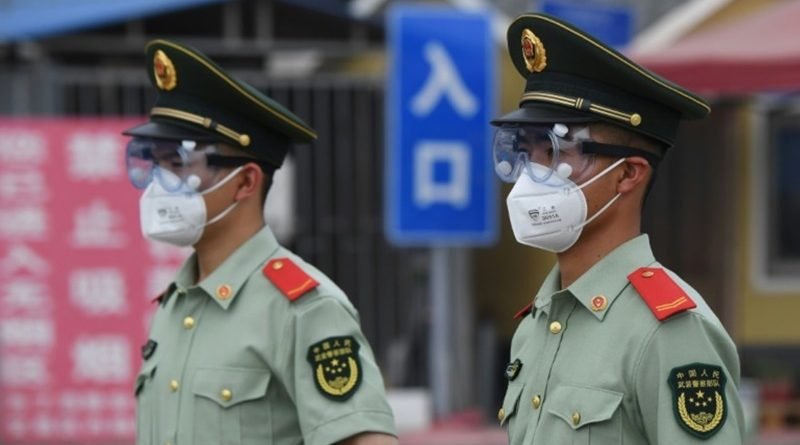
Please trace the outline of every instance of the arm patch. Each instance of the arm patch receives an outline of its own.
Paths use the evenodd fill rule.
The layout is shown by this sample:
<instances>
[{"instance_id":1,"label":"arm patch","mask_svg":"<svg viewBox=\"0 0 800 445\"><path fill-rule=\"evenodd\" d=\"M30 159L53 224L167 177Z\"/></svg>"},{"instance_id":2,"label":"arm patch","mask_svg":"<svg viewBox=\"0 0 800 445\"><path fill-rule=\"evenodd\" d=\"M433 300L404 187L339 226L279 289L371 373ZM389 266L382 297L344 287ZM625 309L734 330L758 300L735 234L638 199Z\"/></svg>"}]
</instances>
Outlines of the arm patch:
<instances>
[{"instance_id":1,"label":"arm patch","mask_svg":"<svg viewBox=\"0 0 800 445\"><path fill-rule=\"evenodd\" d=\"M308 347L307 360L311 366L316 387L323 396L335 401L346 401L354 394L360 385L362 370L359 357L360 344L351 336L343 336L339 337L329 337Z\"/></svg>"},{"instance_id":2,"label":"arm patch","mask_svg":"<svg viewBox=\"0 0 800 445\"><path fill-rule=\"evenodd\" d=\"M660 322L674 315L696 307L695 303L673 279L661 268L654 268L642 267L628 275L628 279Z\"/></svg>"}]
</instances>

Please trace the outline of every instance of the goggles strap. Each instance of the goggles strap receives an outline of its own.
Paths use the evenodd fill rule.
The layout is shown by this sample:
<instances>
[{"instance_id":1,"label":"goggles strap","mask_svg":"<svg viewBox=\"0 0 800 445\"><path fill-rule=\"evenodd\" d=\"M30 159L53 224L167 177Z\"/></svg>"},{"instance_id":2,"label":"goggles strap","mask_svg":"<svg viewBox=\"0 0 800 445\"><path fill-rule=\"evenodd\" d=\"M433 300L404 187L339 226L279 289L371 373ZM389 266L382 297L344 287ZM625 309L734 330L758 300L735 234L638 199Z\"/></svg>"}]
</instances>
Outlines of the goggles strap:
<instances>
[{"instance_id":1,"label":"goggles strap","mask_svg":"<svg viewBox=\"0 0 800 445\"><path fill-rule=\"evenodd\" d=\"M615 157L619 157L623 158L633 156L641 157L648 161L648 162L654 170L658 165L661 159L652 153L634 147L601 143L592 141L583 141L582 146L583 152L587 154L591 153Z\"/></svg>"}]
</instances>

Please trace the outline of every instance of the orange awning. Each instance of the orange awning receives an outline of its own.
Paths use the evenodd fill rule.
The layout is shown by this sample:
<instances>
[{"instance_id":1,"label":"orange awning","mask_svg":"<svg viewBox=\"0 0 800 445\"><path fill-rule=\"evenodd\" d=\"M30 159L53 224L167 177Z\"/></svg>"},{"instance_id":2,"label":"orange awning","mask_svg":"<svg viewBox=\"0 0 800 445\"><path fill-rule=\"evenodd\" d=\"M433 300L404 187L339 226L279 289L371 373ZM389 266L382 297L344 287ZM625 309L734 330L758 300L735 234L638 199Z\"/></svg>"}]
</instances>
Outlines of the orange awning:
<instances>
[{"instance_id":1,"label":"orange awning","mask_svg":"<svg viewBox=\"0 0 800 445\"><path fill-rule=\"evenodd\" d=\"M791 0L775 5L757 13L686 37L668 47L655 51L628 54L631 58L670 80L695 91L722 94L731 94L770 91L800 91L800 0Z\"/></svg>"}]
</instances>

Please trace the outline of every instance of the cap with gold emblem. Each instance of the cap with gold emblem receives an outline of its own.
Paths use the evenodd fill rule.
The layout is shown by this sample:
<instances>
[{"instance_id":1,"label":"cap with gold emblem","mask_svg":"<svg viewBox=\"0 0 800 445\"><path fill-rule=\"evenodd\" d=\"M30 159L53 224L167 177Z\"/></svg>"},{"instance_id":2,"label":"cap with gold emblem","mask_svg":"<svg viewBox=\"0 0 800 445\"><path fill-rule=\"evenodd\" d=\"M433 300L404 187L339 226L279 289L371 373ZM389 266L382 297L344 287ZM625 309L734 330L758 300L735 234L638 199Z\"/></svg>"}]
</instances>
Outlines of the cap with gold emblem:
<instances>
[{"instance_id":1,"label":"cap with gold emblem","mask_svg":"<svg viewBox=\"0 0 800 445\"><path fill-rule=\"evenodd\" d=\"M313 141L317 136L316 132L298 117L281 105L249 85L232 77L202 53L188 46L165 40L155 40L148 43L145 49L148 75L152 85L158 89L157 101L150 111L149 122L127 130L123 133L130 136L179 140L212 141L224 142L278 168L293 142L303 143Z\"/></svg>"},{"instance_id":2,"label":"cap with gold emblem","mask_svg":"<svg viewBox=\"0 0 800 445\"><path fill-rule=\"evenodd\" d=\"M509 52L516 69L526 80L525 90L519 104L521 108L492 121L493 125L529 123L563 123L605 121L658 140L668 146L673 144L679 121L683 119L695 119L705 117L711 109L703 99L675 84L647 70L596 39L567 23L545 14L526 14L519 17L510 25L507 35Z\"/></svg>"}]
</instances>

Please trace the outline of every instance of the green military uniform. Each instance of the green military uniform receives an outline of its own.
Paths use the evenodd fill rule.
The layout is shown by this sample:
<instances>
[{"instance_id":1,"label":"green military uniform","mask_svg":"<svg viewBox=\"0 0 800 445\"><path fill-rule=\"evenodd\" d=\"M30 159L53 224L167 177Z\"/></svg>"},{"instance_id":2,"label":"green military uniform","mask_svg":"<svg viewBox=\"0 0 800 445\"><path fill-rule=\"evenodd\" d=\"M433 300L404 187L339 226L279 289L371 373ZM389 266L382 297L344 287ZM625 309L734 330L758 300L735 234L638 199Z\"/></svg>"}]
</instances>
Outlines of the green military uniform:
<instances>
[{"instance_id":1,"label":"green military uniform","mask_svg":"<svg viewBox=\"0 0 800 445\"><path fill-rule=\"evenodd\" d=\"M709 443L724 445L742 444L744 426L742 409L737 390L739 383L739 362L735 346L723 327L698 293L670 272L666 272L695 304L696 308L675 314L662 321L658 320L644 298L629 281L628 275L646 267L643 273L664 270L654 259L647 236L643 235L625 243L599 262L566 289L560 289L560 273L556 265L535 297L533 307L526 311L512 342L511 363L507 369L508 387L499 418L508 431L511 445L589 444L594 445L627 444L676 444Z\"/></svg>"},{"instance_id":2,"label":"green military uniform","mask_svg":"<svg viewBox=\"0 0 800 445\"><path fill-rule=\"evenodd\" d=\"M137 429L138 444L277 444L328 445L359 433L368 431L394 434L392 411L386 403L382 379L371 350L359 327L358 314L341 290L323 274L278 244L269 228L265 227L231 256L207 278L196 284L195 257L190 257L179 272L174 284L161 301L154 319L142 369L137 379L138 414ZM277 272L284 270L304 278L292 289L301 288L308 278L319 284L293 301L267 277L264 268ZM337 355L320 360L317 356L327 352ZM336 377L342 377L343 385L335 384ZM292 265L302 272L288 270Z\"/></svg>"},{"instance_id":3,"label":"green military uniform","mask_svg":"<svg viewBox=\"0 0 800 445\"><path fill-rule=\"evenodd\" d=\"M510 362L506 370L508 386L498 418L507 430L511 445L581 444L586 445L635 444L665 445L702 443L726 445L742 444L744 432L743 410L737 392L740 380L739 358L733 341L699 294L655 261L646 235L626 241L596 263L566 289L562 289L558 265L550 273L530 306L519 314L522 319L512 341ZM644 136L662 149L660 153L608 145L610 158L644 157L653 168L674 141L680 120L703 118L711 109L701 98L643 68L577 28L546 14L526 14L516 19L508 29L508 47L514 65L527 82L518 109L492 122L498 126L550 125L603 122ZM529 215L534 224L538 214Z\"/></svg>"},{"instance_id":4,"label":"green military uniform","mask_svg":"<svg viewBox=\"0 0 800 445\"><path fill-rule=\"evenodd\" d=\"M141 445L329 445L365 432L395 435L392 412L386 400L383 382L372 351L360 329L358 315L344 293L322 273L279 245L267 225L239 247L203 280L198 283L197 258L194 254L184 264L173 284L159 297L149 339L142 349L143 364L134 385L137 399L137 443ZM129 172L135 185L149 181L163 188L161 181L169 172L143 168L158 152L164 146L172 147L165 168L177 164L172 176L195 166L182 164L196 146L224 143L242 153L237 157L215 152L196 162L219 162L257 163L268 177L279 167L292 144L311 142L317 133L283 106L226 73L203 54L187 46L159 39L146 45L147 69L150 81L159 93L148 122L126 131L138 145L156 148L128 152ZM154 217L167 226L184 218L180 208L161 206ZM184 187L198 187L199 177L190 177Z\"/></svg>"}]
</instances>

